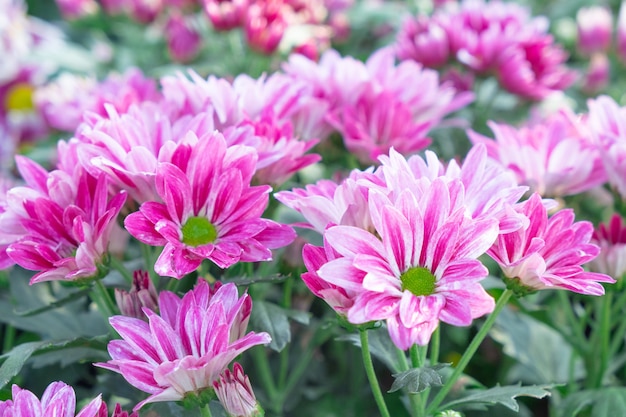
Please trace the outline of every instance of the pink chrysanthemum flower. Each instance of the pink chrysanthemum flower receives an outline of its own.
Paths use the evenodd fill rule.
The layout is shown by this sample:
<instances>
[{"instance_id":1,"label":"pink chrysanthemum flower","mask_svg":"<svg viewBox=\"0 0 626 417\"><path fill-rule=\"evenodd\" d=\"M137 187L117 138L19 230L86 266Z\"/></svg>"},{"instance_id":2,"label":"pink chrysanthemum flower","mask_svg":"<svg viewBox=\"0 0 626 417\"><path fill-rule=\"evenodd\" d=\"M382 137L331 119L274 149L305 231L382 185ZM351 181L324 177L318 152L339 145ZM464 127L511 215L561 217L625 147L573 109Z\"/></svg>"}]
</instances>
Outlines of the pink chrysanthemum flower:
<instances>
[{"instance_id":1,"label":"pink chrysanthemum flower","mask_svg":"<svg viewBox=\"0 0 626 417\"><path fill-rule=\"evenodd\" d=\"M487 270L476 258L489 248L499 232L496 219L477 221L466 218L462 204L464 189L458 180L449 182L437 178L423 195L415 195L408 188L393 201L379 192L370 193L369 204L376 234L350 226L331 226L324 233L326 250L335 251L338 256L323 265L315 272L320 279L340 289L353 300L353 305L347 309L347 318L351 323L360 324L378 320L386 320L392 341L400 348L405 350L416 343L425 346L440 320L456 326L468 326L473 319L493 311L494 302L478 282L487 275ZM312 251L305 251L306 258ZM332 294L337 295L337 289Z\"/></svg>"},{"instance_id":2,"label":"pink chrysanthemum flower","mask_svg":"<svg viewBox=\"0 0 626 417\"><path fill-rule=\"evenodd\" d=\"M609 275L617 280L621 279L626 272L626 226L622 218L618 214L614 214L606 224L600 224L593 234L592 242L600 247L600 252L598 256L590 262L590 268L594 271Z\"/></svg>"},{"instance_id":3,"label":"pink chrysanthemum flower","mask_svg":"<svg viewBox=\"0 0 626 417\"><path fill-rule=\"evenodd\" d=\"M183 144L177 148L172 157L172 163L162 163L158 166L155 179L157 192L164 203L150 201L143 204L138 211L129 215L124 222L127 230L141 242L155 246L165 246L155 265L155 271L161 275L179 278L195 270L204 259L209 259L223 269L241 261L248 262L271 260L272 256L271 249L282 247L294 240L295 232L289 227L260 217L268 204L269 186L250 186L256 163L256 154L252 148L238 145L228 147L221 133L213 133L202 137L191 145Z\"/></svg>"},{"instance_id":4,"label":"pink chrysanthemum flower","mask_svg":"<svg viewBox=\"0 0 626 417\"><path fill-rule=\"evenodd\" d=\"M70 281L100 277L107 262L110 239L117 226L116 219L126 199L126 194L122 192L109 199L107 179L103 176L95 178L86 173L79 164L71 173L58 170L49 173L34 162L24 157L17 157L18 168L27 185L9 190L7 194L8 210L0 215L0 244L8 243L7 253L14 262L26 269L40 271L31 278L30 284L52 280Z\"/></svg>"},{"instance_id":5,"label":"pink chrysanthemum flower","mask_svg":"<svg viewBox=\"0 0 626 417\"><path fill-rule=\"evenodd\" d=\"M12 188L12 182L6 178L5 179L0 171L0 219L3 213L7 211L7 193L10 188ZM8 248L8 242L0 243L0 270L8 268L14 264L13 260L9 257L5 250Z\"/></svg>"},{"instance_id":6,"label":"pink chrysanthemum flower","mask_svg":"<svg viewBox=\"0 0 626 417\"><path fill-rule=\"evenodd\" d=\"M520 128L493 122L488 123L494 133L495 141L472 131L467 131L472 143L484 143L488 150L489 156L498 161L505 167L515 173L518 183L529 186L531 190L543 196L558 197L575 194L589 190L607 181L600 153L583 123L570 111L564 109L542 121Z\"/></svg>"},{"instance_id":7,"label":"pink chrysanthemum flower","mask_svg":"<svg viewBox=\"0 0 626 417\"><path fill-rule=\"evenodd\" d=\"M204 9L215 29L219 31L227 31L242 26L245 20L247 10L249 6L249 0L203 0Z\"/></svg>"},{"instance_id":8,"label":"pink chrysanthemum flower","mask_svg":"<svg viewBox=\"0 0 626 417\"><path fill-rule=\"evenodd\" d=\"M111 74L99 84L95 79L64 73L54 81L36 90L34 96L35 104L50 126L56 129L72 132L77 128L82 121L85 113L95 113L101 116L106 116L111 113L111 107L121 114L126 113L132 105L148 101L155 101L160 98L155 81L145 77L140 70L133 68L128 70L123 74Z\"/></svg>"},{"instance_id":9,"label":"pink chrysanthemum flower","mask_svg":"<svg viewBox=\"0 0 626 417\"><path fill-rule=\"evenodd\" d=\"M563 289L587 295L604 295L602 282L613 283L614 279L604 274L585 271L581 265L595 259L601 250L594 244L590 243L593 232L593 225L587 221L574 222L574 212L569 209L561 210L549 218L539 195L534 193L530 199L519 205L518 211L529 218L529 226L512 233L500 235L488 253L501 267L510 287L521 293L544 289Z\"/></svg>"},{"instance_id":10,"label":"pink chrysanthemum flower","mask_svg":"<svg viewBox=\"0 0 626 417\"><path fill-rule=\"evenodd\" d=\"M95 365L120 373L133 386L151 395L137 405L135 411L148 403L163 401L179 401L191 396L197 396L202 400L204 392L213 390L213 384L231 361L248 349L256 345L269 343L271 339L267 333L245 333L252 306L251 298L246 294L240 298L235 284L226 284L212 291L204 280L181 299L173 293L164 290L159 296L160 316L148 309L143 309L150 323L135 318L116 316L110 318L110 323L123 339L109 342L108 349L112 359L106 363L99 363Z\"/></svg>"},{"instance_id":11,"label":"pink chrysanthemum flower","mask_svg":"<svg viewBox=\"0 0 626 417\"><path fill-rule=\"evenodd\" d=\"M70 20L83 18L84 17L95 14L98 12L99 7L95 0L56 0L56 3L63 17Z\"/></svg>"},{"instance_id":12,"label":"pink chrysanthemum flower","mask_svg":"<svg viewBox=\"0 0 626 417\"><path fill-rule=\"evenodd\" d=\"M169 53L173 60L182 63L187 63L193 60L198 54L201 46L202 38L200 34L186 18L179 11L170 11L167 22L165 26L165 35Z\"/></svg>"},{"instance_id":13,"label":"pink chrysanthemum flower","mask_svg":"<svg viewBox=\"0 0 626 417\"><path fill-rule=\"evenodd\" d=\"M601 96L593 100L588 101L589 114L588 117L588 125L600 149L600 153L609 182L623 198L626 195L626 107L621 107L611 98L607 96Z\"/></svg>"},{"instance_id":14,"label":"pink chrysanthemum flower","mask_svg":"<svg viewBox=\"0 0 626 417\"><path fill-rule=\"evenodd\" d=\"M223 406L228 415L234 417L262 417L264 413L257 401L251 386L248 376L244 374L243 369L239 363L234 363L232 373L228 368L224 371L218 380L213 383L216 395Z\"/></svg>"},{"instance_id":15,"label":"pink chrysanthemum flower","mask_svg":"<svg viewBox=\"0 0 626 417\"><path fill-rule=\"evenodd\" d=\"M108 416L106 403L103 402L100 395L93 399L75 415L76 401L74 389L70 386L60 381L51 383L45 390L40 400L30 391L21 388L16 385L12 385L12 399L4 401L0 401L0 417L47 417L51 416L74 417L104 417Z\"/></svg>"},{"instance_id":16,"label":"pink chrysanthemum flower","mask_svg":"<svg viewBox=\"0 0 626 417\"><path fill-rule=\"evenodd\" d=\"M419 16L405 20L401 29L397 36L395 48L397 57L401 60L412 60L420 63L426 67L433 68L437 68L447 64L451 57L450 42L448 37L447 28L449 16L444 14L435 14L433 17Z\"/></svg>"},{"instance_id":17,"label":"pink chrysanthemum flower","mask_svg":"<svg viewBox=\"0 0 626 417\"><path fill-rule=\"evenodd\" d=\"M115 290L115 299L121 315L142 319L147 321L147 318L141 309L146 308L154 312L158 312L158 293L147 271L141 270L136 270L133 274L133 281L129 291L122 290L117 288Z\"/></svg>"},{"instance_id":18,"label":"pink chrysanthemum flower","mask_svg":"<svg viewBox=\"0 0 626 417\"><path fill-rule=\"evenodd\" d=\"M576 15L576 20L578 32L578 37L577 41L578 51L587 55L591 55L597 52L607 52L611 45L611 41L613 28L613 16L609 9L602 6L591 6L589 7L583 7L579 9Z\"/></svg>"},{"instance_id":19,"label":"pink chrysanthemum flower","mask_svg":"<svg viewBox=\"0 0 626 417\"><path fill-rule=\"evenodd\" d=\"M564 64L568 57L567 53L559 46L555 44L552 36L541 33L536 33L521 39L519 43L506 49L500 57L497 70L497 76L500 83L507 91L530 100L541 100L553 92L566 89L573 84L577 77L575 72L567 68Z\"/></svg>"}]
</instances>

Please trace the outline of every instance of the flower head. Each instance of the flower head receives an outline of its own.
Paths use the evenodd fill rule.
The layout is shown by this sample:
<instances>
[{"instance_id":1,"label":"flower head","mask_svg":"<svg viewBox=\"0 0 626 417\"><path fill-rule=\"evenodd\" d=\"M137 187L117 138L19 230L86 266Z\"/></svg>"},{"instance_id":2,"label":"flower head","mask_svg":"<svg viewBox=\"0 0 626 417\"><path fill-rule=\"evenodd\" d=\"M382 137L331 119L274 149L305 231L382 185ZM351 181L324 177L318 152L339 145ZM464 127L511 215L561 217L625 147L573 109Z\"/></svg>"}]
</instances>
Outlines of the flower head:
<instances>
[{"instance_id":1,"label":"flower head","mask_svg":"<svg viewBox=\"0 0 626 417\"><path fill-rule=\"evenodd\" d=\"M163 202L149 201L143 204L138 211L129 215L125 221L125 226L131 234L144 243L156 246L165 246L155 265L155 271L161 275L179 278L195 270L204 259L209 259L224 269L239 261L248 262L269 260L273 257L270 250L287 245L295 238L295 232L289 227L260 217L268 203L269 186L250 186L256 163L256 153L252 148L234 145L228 148L222 134L215 133L193 140L188 144L182 144L173 152L171 162L159 163L155 178L157 193Z\"/></svg>"},{"instance_id":2,"label":"flower head","mask_svg":"<svg viewBox=\"0 0 626 417\"><path fill-rule=\"evenodd\" d=\"M112 359L106 363L99 363L95 365L120 373L133 386L151 395L137 405L135 411L147 403L162 401L179 401L189 397L201 397L207 390L213 391L213 384L236 357L253 346L271 342L268 333L245 333L253 302L247 294L239 297L236 286L231 283L223 285L211 290L204 280L181 299L171 292L164 291L159 294L159 315L148 309L143 309L148 318L148 323L136 318L117 316L110 318L110 323L123 339L109 342L108 349Z\"/></svg>"},{"instance_id":3,"label":"flower head","mask_svg":"<svg viewBox=\"0 0 626 417\"><path fill-rule=\"evenodd\" d=\"M32 277L31 283L53 280L71 281L99 276L103 271L112 234L117 227L116 219L126 199L124 191L109 199L107 179L103 176L95 178L90 175L79 165L75 165L72 172L56 170L49 173L36 163L24 157L17 157L17 164L27 186L13 188L7 192L8 209L0 215L0 243L9 244L6 252L13 261L24 268L39 272Z\"/></svg>"},{"instance_id":4,"label":"flower head","mask_svg":"<svg viewBox=\"0 0 626 417\"><path fill-rule=\"evenodd\" d=\"M539 122L519 128L493 122L488 123L494 133L495 141L474 132L467 132L473 143L484 143L488 150L489 156L514 173L519 183L529 186L531 190L543 196L558 197L580 193L591 189L605 182L606 176L600 153L586 127L577 116L564 109Z\"/></svg>"},{"instance_id":5,"label":"flower head","mask_svg":"<svg viewBox=\"0 0 626 417\"><path fill-rule=\"evenodd\" d=\"M332 250L338 255L314 271L319 279L335 286L324 290L329 295L348 296L353 303L347 310L347 319L352 323L359 324L379 320L386 320L392 341L401 349L407 349L415 343L425 345L440 321L459 326L469 325L473 319L488 313L493 309L495 303L478 282L487 275L487 270L476 258L487 250L497 236L498 228L496 219L475 221L465 217L462 204L463 188L458 180L449 182L436 178L424 194L417 195L407 189L392 201L381 193L371 191L369 202L375 233L351 226L331 226L324 233L326 251Z\"/></svg>"},{"instance_id":6,"label":"flower head","mask_svg":"<svg viewBox=\"0 0 626 417\"><path fill-rule=\"evenodd\" d=\"M590 268L594 271L609 275L617 280L621 279L626 271L626 227L622 218L618 214L614 214L607 223L600 224L593 234L592 242L600 247L600 252L598 256L590 262Z\"/></svg>"},{"instance_id":7,"label":"flower head","mask_svg":"<svg viewBox=\"0 0 626 417\"><path fill-rule=\"evenodd\" d=\"M147 321L147 318L143 312L143 307L155 312L158 312L158 295L155 287L147 271L139 270L133 272L133 282L129 292L115 288L115 299L122 315L143 319Z\"/></svg>"},{"instance_id":8,"label":"flower head","mask_svg":"<svg viewBox=\"0 0 626 417\"><path fill-rule=\"evenodd\" d=\"M521 293L544 289L563 289L587 295L604 295L602 282L613 283L614 279L604 274L585 271L581 265L590 261L597 257L600 251L599 247L592 243L593 226L587 221L574 222L574 212L569 209L561 210L549 218L539 195L534 193L530 199L519 205L518 211L529 218L529 226L514 232L500 235L488 253L500 266L510 285Z\"/></svg>"},{"instance_id":9,"label":"flower head","mask_svg":"<svg viewBox=\"0 0 626 417\"><path fill-rule=\"evenodd\" d=\"M216 394L221 403L229 416L234 417L262 417L264 414L257 401L251 386L248 376L244 374L243 369L239 363L234 363L232 372L227 368L213 384Z\"/></svg>"},{"instance_id":10,"label":"flower head","mask_svg":"<svg viewBox=\"0 0 626 417\"><path fill-rule=\"evenodd\" d=\"M92 400L76 414L75 410L76 406L76 399L74 389L70 386L60 381L51 383L45 390L40 400L30 391L21 388L16 385L12 385L12 399L4 401L0 401L0 417L45 417L50 416L75 417L104 417L108 416L106 403L98 396Z\"/></svg>"},{"instance_id":11,"label":"flower head","mask_svg":"<svg viewBox=\"0 0 626 417\"><path fill-rule=\"evenodd\" d=\"M578 30L578 50L582 53L588 55L598 52L605 52L610 48L613 22L613 18L609 9L601 6L592 6L579 9L576 15L576 19Z\"/></svg>"}]
</instances>

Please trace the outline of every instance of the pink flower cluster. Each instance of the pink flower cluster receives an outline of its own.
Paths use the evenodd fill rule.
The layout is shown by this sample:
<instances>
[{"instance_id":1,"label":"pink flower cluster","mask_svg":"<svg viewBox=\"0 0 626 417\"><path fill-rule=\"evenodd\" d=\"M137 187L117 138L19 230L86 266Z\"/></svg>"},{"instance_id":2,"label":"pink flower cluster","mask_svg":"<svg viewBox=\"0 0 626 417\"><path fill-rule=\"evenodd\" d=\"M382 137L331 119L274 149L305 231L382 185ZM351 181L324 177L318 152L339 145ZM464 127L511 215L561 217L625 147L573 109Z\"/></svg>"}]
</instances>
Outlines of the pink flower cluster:
<instances>
[{"instance_id":1,"label":"pink flower cluster","mask_svg":"<svg viewBox=\"0 0 626 417\"><path fill-rule=\"evenodd\" d=\"M264 54L273 54L280 46L285 52L295 51L316 59L320 51L328 48L332 37L344 37L349 29L345 12L351 5L353 1L269 0L155 0L151 1L139 0L126 1L114 0L101 0L102 7L106 13L113 14L123 13L142 24L149 24L161 26L172 59L179 62L191 62L198 54L202 46L202 29L195 14L199 4L215 30L226 31L241 28L249 47ZM100 7L95 0L55 0L65 19L76 19L97 13Z\"/></svg>"},{"instance_id":2,"label":"pink flower cluster","mask_svg":"<svg viewBox=\"0 0 626 417\"><path fill-rule=\"evenodd\" d=\"M137 318L118 316L110 317L110 323L123 339L109 342L108 349L112 360L95 365L120 373L133 386L151 395L137 405L135 411L148 403L163 401L178 401L194 396L202 402L205 394L216 389L219 394L224 384L243 383L244 387L235 387L226 397L222 391L218 396L228 411L232 410L233 402L242 388L246 390L245 401L251 402L254 396L240 366L235 366L235 382L227 366L243 352L256 345L267 344L272 340L267 333L246 332L252 306L251 298L246 294L240 297L234 284L227 284L211 289L205 281L200 281L193 290L187 292L182 299L170 292L164 291L159 294L159 315L144 307L149 323Z\"/></svg>"},{"instance_id":3,"label":"pink flower cluster","mask_svg":"<svg viewBox=\"0 0 626 417\"><path fill-rule=\"evenodd\" d=\"M387 154L392 147L402 154L410 154L423 149L431 143L426 134L448 114L473 101L472 93L459 93L448 83L440 84L437 72L408 61L396 65L392 49L382 49L372 54L365 64L350 57L342 57L335 51L326 51L318 64L300 55L292 55L284 68L287 74L298 80L306 80L313 88L313 95L324 101L327 114L325 120L342 135L346 148L364 163L374 163L380 155Z\"/></svg>"},{"instance_id":4,"label":"pink flower cluster","mask_svg":"<svg viewBox=\"0 0 626 417\"><path fill-rule=\"evenodd\" d=\"M487 147L489 156L498 161L505 167L514 172L519 183L529 186L531 190L547 197L558 197L576 194L587 191L606 182L606 174L600 148L596 144L583 118L564 108L543 120L538 120L520 128L493 122L488 123L495 136L494 140L474 132L467 132L472 143L484 143Z\"/></svg>"},{"instance_id":5,"label":"pink flower cluster","mask_svg":"<svg viewBox=\"0 0 626 417\"><path fill-rule=\"evenodd\" d=\"M324 247L305 245L302 255L308 272L301 276L310 290L355 325L381 320L385 320L392 340L400 349L407 349L414 344L426 345L440 321L457 326L468 326L473 319L491 312L495 303L479 283L488 273L477 257L488 252L508 272L520 264L520 259L528 256L542 260L547 266L542 270L526 264L519 267L513 277L521 281L521 286L537 289L553 286L596 295L603 289L597 282L613 282L607 275L583 273L580 264L593 259L598 253L597 246L590 244L591 225L583 222L572 224L572 212L561 212L549 220L539 197L535 194L530 203L516 204L526 189L517 185L513 175L488 157L484 145L473 147L461 167L452 160L447 167L440 163L435 154L427 151L425 160L417 156L406 159L393 150L386 156L380 158L382 165L374 171L355 171L339 185L326 180L306 188L277 193L278 200L302 213L310 226L323 234Z\"/></svg>"},{"instance_id":6,"label":"pink flower cluster","mask_svg":"<svg viewBox=\"0 0 626 417\"><path fill-rule=\"evenodd\" d=\"M468 71L479 75L494 74L503 88L521 97L532 100L540 100L553 91L565 89L573 83L575 75L563 65L568 56L561 47L555 44L552 36L547 33L547 20L539 17L531 18L527 9L513 3L482 0L464 0L454 6L437 9L431 17L422 15L406 20L397 38L396 53L400 59L417 61L428 67L440 68L450 63L459 63Z\"/></svg>"}]
</instances>

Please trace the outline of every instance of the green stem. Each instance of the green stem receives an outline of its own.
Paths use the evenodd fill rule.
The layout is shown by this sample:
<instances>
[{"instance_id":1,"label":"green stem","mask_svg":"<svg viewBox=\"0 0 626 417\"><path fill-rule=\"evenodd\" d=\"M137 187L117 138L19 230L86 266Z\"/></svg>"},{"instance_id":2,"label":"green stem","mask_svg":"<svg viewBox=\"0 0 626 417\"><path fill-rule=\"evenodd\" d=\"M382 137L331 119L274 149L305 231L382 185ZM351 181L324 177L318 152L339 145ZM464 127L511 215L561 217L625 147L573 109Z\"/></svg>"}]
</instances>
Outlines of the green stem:
<instances>
[{"instance_id":1,"label":"green stem","mask_svg":"<svg viewBox=\"0 0 626 417\"><path fill-rule=\"evenodd\" d=\"M210 406L211 405L207 404L203 407L200 407L200 413L201 417L212 417L212 415L210 410Z\"/></svg>"},{"instance_id":2,"label":"green stem","mask_svg":"<svg viewBox=\"0 0 626 417\"><path fill-rule=\"evenodd\" d=\"M488 317L479 331L475 336L461 358L453 373L429 405L427 409L426 415L434 414L438 407L444 399L461 375L492 327L497 317L508 301L513 294L512 290L506 288L499 298L493 311Z\"/></svg>"},{"instance_id":3,"label":"green stem","mask_svg":"<svg viewBox=\"0 0 626 417\"><path fill-rule=\"evenodd\" d=\"M359 329L361 345L362 356L365 369L374 397L382 417L390 417L381 389L376 376L369 348L369 343L367 330Z\"/></svg>"},{"instance_id":4,"label":"green stem","mask_svg":"<svg viewBox=\"0 0 626 417\"><path fill-rule=\"evenodd\" d=\"M271 370L266 352L265 347L261 346L257 346L251 350L261 381L266 392L273 411L278 412L282 409L282 404L277 404L275 400L278 398L278 394Z\"/></svg>"},{"instance_id":5,"label":"green stem","mask_svg":"<svg viewBox=\"0 0 626 417\"><path fill-rule=\"evenodd\" d=\"M430 345L430 363L432 367L437 364L439 359L440 343L440 324L435 330L431 338Z\"/></svg>"},{"instance_id":6,"label":"green stem","mask_svg":"<svg viewBox=\"0 0 626 417\"><path fill-rule=\"evenodd\" d=\"M14 345L16 334L16 328L6 322L5 327L3 345L3 349L2 353L6 353L12 349Z\"/></svg>"},{"instance_id":7,"label":"green stem","mask_svg":"<svg viewBox=\"0 0 626 417\"><path fill-rule=\"evenodd\" d=\"M288 371L289 359L289 344L287 344L280 353L280 363L278 383L278 388L284 389L286 383ZM288 277L283 285L283 292L282 307L286 309L290 309L292 302L293 285L294 285L292 277Z\"/></svg>"},{"instance_id":8,"label":"green stem","mask_svg":"<svg viewBox=\"0 0 626 417\"><path fill-rule=\"evenodd\" d=\"M110 256L109 259L109 265L114 269L118 271L126 281L132 285L133 281L133 275L124 265L122 261L118 259L114 256Z\"/></svg>"},{"instance_id":9,"label":"green stem","mask_svg":"<svg viewBox=\"0 0 626 417\"><path fill-rule=\"evenodd\" d=\"M571 302L567 292L565 291L557 291L557 295L561 304L563 313L564 312L569 325L567 326L573 333L573 335L563 334L566 332L560 332L565 336L567 340L571 342L574 348L582 355L586 354L587 347L583 344L587 339L581 324L581 320L577 318L573 310Z\"/></svg>"},{"instance_id":10,"label":"green stem","mask_svg":"<svg viewBox=\"0 0 626 417\"><path fill-rule=\"evenodd\" d=\"M410 403L411 411L411 415L413 416L422 417L424 410L424 404L422 401L422 397L420 394L412 393L407 393ZM402 372L406 371L410 369L405 352L397 347L396 349L400 364L400 371Z\"/></svg>"},{"instance_id":11,"label":"green stem","mask_svg":"<svg viewBox=\"0 0 626 417\"><path fill-rule=\"evenodd\" d=\"M411 364L413 368L418 368L422 367L423 363L421 354L420 349L417 344L414 344L410 349L409 351L411 360Z\"/></svg>"},{"instance_id":12,"label":"green stem","mask_svg":"<svg viewBox=\"0 0 626 417\"><path fill-rule=\"evenodd\" d=\"M117 307L113 301L108 291L104 285L101 280L95 280L91 293L91 298L96 304L103 315L105 315L107 319L112 316L118 314Z\"/></svg>"},{"instance_id":13,"label":"green stem","mask_svg":"<svg viewBox=\"0 0 626 417\"><path fill-rule=\"evenodd\" d=\"M608 292L603 298L599 299L600 305L600 326L597 330L598 332L598 346L600 350L600 357L599 366L595 374L595 378L593 382L593 388L600 388L602 385L605 373L608 365L609 356L611 325L611 308L613 292Z\"/></svg>"},{"instance_id":14,"label":"green stem","mask_svg":"<svg viewBox=\"0 0 626 417\"><path fill-rule=\"evenodd\" d=\"M154 270L154 264L156 260L154 256L154 252L153 247L145 244L140 244L141 251L142 255L145 265L145 267L149 274L154 284L157 285L159 276L157 274Z\"/></svg>"}]
</instances>

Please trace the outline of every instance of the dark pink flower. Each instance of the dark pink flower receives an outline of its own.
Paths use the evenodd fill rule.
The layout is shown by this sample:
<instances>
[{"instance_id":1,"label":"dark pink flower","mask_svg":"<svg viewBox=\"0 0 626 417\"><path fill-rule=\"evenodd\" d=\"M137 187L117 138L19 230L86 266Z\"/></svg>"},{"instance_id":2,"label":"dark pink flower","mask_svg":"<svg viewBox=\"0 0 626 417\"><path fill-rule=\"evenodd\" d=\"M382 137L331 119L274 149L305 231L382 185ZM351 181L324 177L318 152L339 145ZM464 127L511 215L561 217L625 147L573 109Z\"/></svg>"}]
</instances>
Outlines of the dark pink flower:
<instances>
[{"instance_id":1,"label":"dark pink flower","mask_svg":"<svg viewBox=\"0 0 626 417\"><path fill-rule=\"evenodd\" d=\"M106 269L110 238L117 227L116 218L126 199L126 193L122 192L109 199L107 179L103 176L95 178L84 171L80 165L75 165L73 173L56 170L49 173L34 162L24 157L17 157L17 166L27 186L13 188L7 192L8 209L0 215L0 244L4 243L9 245L6 252L14 262L26 269L38 271L31 279L31 284L43 281L56 280L69 281L99 277Z\"/></svg>"},{"instance_id":2,"label":"dark pink flower","mask_svg":"<svg viewBox=\"0 0 626 417\"><path fill-rule=\"evenodd\" d=\"M108 416L106 403L102 401L100 395L93 399L76 414L76 399L74 389L70 386L62 382L52 382L45 390L40 400L30 391L21 388L16 385L12 385L12 399L4 401L0 401L0 417L47 417L51 416L70 417L106 417Z\"/></svg>"},{"instance_id":3,"label":"dark pink flower","mask_svg":"<svg viewBox=\"0 0 626 417\"><path fill-rule=\"evenodd\" d=\"M610 61L607 55L601 53L597 53L592 55L582 81L582 90L589 95L595 95L606 88L609 84L610 80Z\"/></svg>"},{"instance_id":4,"label":"dark pink flower","mask_svg":"<svg viewBox=\"0 0 626 417\"><path fill-rule=\"evenodd\" d=\"M227 31L243 25L245 20L247 10L249 6L249 0L203 0L204 9L215 29L219 31Z\"/></svg>"},{"instance_id":5,"label":"dark pink flower","mask_svg":"<svg viewBox=\"0 0 626 417\"><path fill-rule=\"evenodd\" d=\"M598 52L607 52L611 45L611 41L613 28L613 18L609 9L601 6L591 6L589 7L583 7L579 9L576 15L576 20L578 31L578 39L577 41L578 51L586 55L591 55Z\"/></svg>"},{"instance_id":6,"label":"dark pink flower","mask_svg":"<svg viewBox=\"0 0 626 417\"><path fill-rule=\"evenodd\" d=\"M108 350L112 360L95 365L120 373L133 386L151 395L137 405L135 411L148 403L163 401L179 401L189 396L197 396L201 399L204 392L214 390L213 385L230 363L243 352L256 345L269 343L271 339L267 333L245 333L252 306L251 298L246 294L240 297L234 283L225 284L212 292L205 281L201 281L181 299L173 293L164 290L159 296L159 315L148 309L143 309L150 323L132 317L118 316L110 317L110 323L123 339L109 342Z\"/></svg>"},{"instance_id":7,"label":"dark pink flower","mask_svg":"<svg viewBox=\"0 0 626 417\"><path fill-rule=\"evenodd\" d=\"M70 20L74 19L78 19L87 16L92 15L98 12L99 7L95 0L56 0L56 3L63 17Z\"/></svg>"},{"instance_id":8,"label":"dark pink flower","mask_svg":"<svg viewBox=\"0 0 626 417\"><path fill-rule=\"evenodd\" d=\"M604 288L600 283L614 283L614 279L604 274L585 271L581 265L590 261L598 256L600 248L591 242L593 227L591 223L584 221L574 222L574 212L569 209L561 210L549 218L539 195L534 193L530 199L519 205L518 211L528 217L529 225L515 232L500 235L488 253L500 266L510 286L521 292L548 289L563 289L587 295L604 295Z\"/></svg>"},{"instance_id":9,"label":"dark pink flower","mask_svg":"<svg viewBox=\"0 0 626 417\"><path fill-rule=\"evenodd\" d=\"M259 0L254 2L249 6L244 26L244 33L247 41L250 47L262 53L271 54L276 50L289 24L287 15L292 9L282 0Z\"/></svg>"},{"instance_id":10,"label":"dark pink flower","mask_svg":"<svg viewBox=\"0 0 626 417\"><path fill-rule=\"evenodd\" d=\"M248 262L271 260L272 256L271 250L289 244L296 236L290 227L260 217L268 204L269 186L249 186L255 171L257 155L252 148L237 145L228 147L222 134L216 133L200 138L195 143L179 145L172 155L171 162L160 163L157 168L155 181L157 193L164 203L149 201L143 204L138 211L129 215L124 222L127 230L141 242L155 246L165 246L155 265L155 271L161 275L179 278L195 270L204 259L209 259L223 269L241 261Z\"/></svg>"},{"instance_id":11,"label":"dark pink flower","mask_svg":"<svg viewBox=\"0 0 626 417\"><path fill-rule=\"evenodd\" d=\"M193 60L197 55L201 46L202 39L200 35L185 18L181 13L172 11L168 16L168 20L165 26L165 35L170 55L174 61L185 63Z\"/></svg>"},{"instance_id":12,"label":"dark pink flower","mask_svg":"<svg viewBox=\"0 0 626 417\"><path fill-rule=\"evenodd\" d=\"M431 18L424 16L419 16L405 20L401 29L397 36L395 48L397 57L401 60L412 60L418 62L427 67L433 68L437 68L447 64L451 56L450 44L445 26L438 22L447 15L436 15Z\"/></svg>"}]
</instances>

